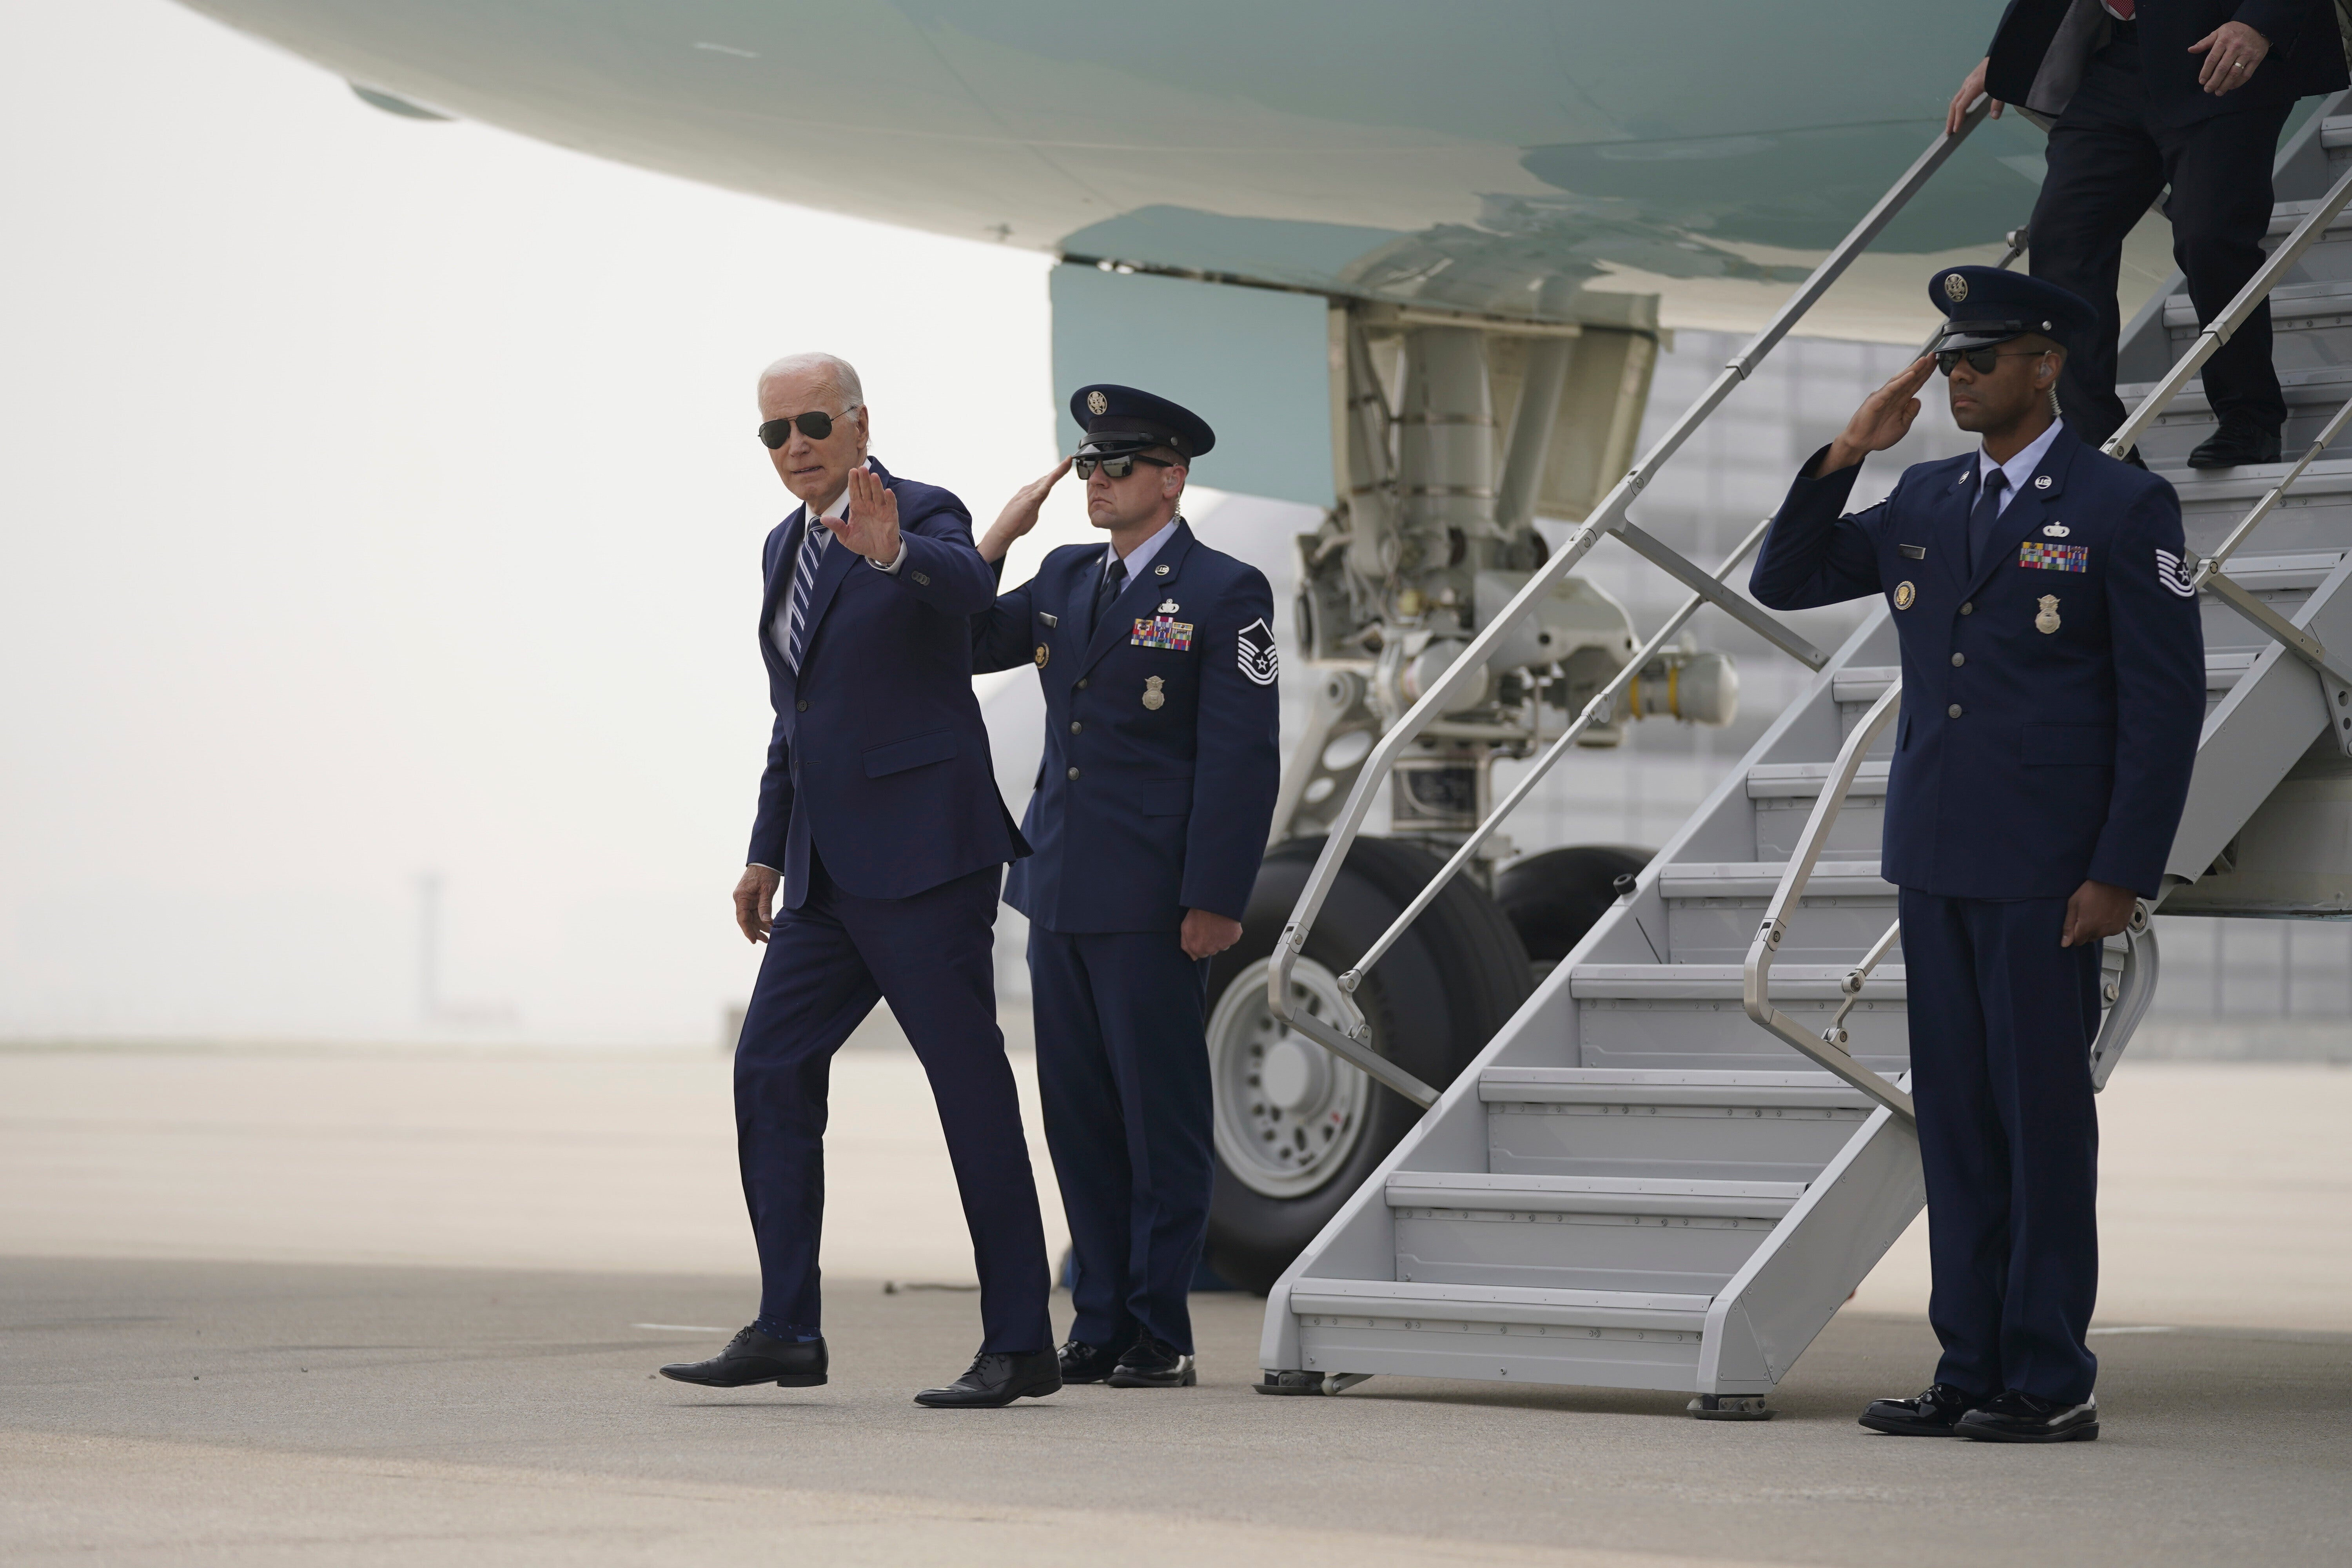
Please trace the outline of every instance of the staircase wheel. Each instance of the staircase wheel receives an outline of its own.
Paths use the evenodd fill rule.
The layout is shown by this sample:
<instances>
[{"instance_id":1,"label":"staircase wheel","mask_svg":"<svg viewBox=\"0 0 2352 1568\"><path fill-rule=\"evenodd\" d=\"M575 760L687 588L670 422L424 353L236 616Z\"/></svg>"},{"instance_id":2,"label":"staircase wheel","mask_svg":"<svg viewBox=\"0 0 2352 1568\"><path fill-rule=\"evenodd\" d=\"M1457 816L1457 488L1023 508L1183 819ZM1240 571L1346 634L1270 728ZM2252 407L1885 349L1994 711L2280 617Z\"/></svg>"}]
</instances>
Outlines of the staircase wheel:
<instances>
[{"instance_id":1,"label":"staircase wheel","mask_svg":"<svg viewBox=\"0 0 2352 1568\"><path fill-rule=\"evenodd\" d=\"M1581 846L1556 849L1516 860L1496 874L1495 900L1517 931L1531 961L1547 965L1563 960L1617 899L1615 884L1619 877L1639 873L1652 859L1653 851L1627 846Z\"/></svg>"},{"instance_id":2,"label":"staircase wheel","mask_svg":"<svg viewBox=\"0 0 2352 1568\"><path fill-rule=\"evenodd\" d=\"M1419 1118L1421 1110L1276 1023L1265 998L1271 955L1323 843L1320 838L1288 842L1269 852L1261 868L1238 944L1215 959L1211 974L1208 1040L1214 1089L1217 1169L1205 1255L1215 1273L1241 1288L1265 1293ZM1433 1087L1447 1086L1531 993L1533 973L1509 920L1476 882L1456 879L1362 982L1353 999L1370 1019L1375 1048ZM1415 843L1368 838L1356 842L1292 975L1297 1005L1327 1017L1338 1013L1337 976L1354 962L1439 870L1443 861Z\"/></svg>"}]
</instances>

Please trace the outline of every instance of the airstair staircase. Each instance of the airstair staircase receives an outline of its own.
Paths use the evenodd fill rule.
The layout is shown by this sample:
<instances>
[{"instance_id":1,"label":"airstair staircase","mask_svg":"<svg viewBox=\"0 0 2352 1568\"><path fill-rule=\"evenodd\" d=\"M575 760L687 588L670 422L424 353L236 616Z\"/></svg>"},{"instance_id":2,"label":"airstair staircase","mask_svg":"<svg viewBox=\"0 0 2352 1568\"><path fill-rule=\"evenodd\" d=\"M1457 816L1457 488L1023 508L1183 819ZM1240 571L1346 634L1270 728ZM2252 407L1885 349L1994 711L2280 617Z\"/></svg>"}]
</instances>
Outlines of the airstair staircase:
<instances>
[{"instance_id":1,"label":"airstair staircase","mask_svg":"<svg viewBox=\"0 0 2352 1568\"><path fill-rule=\"evenodd\" d=\"M1895 633L1883 605L1819 668L1819 674L1277 1283L1269 1299L1262 1352L1265 1392L1338 1392L1376 1373L1681 1391L1697 1415L1757 1418L1770 1391L1923 1206L1917 1148L1908 1118L1761 1027L1744 1005L1744 967L1848 739L1899 677ZM2167 909L2220 913L2290 913L2228 890L2264 817L2295 810L2294 779L2352 777L2352 693L2313 665L2352 659L2352 458L2315 461L2227 564L2227 581L2289 622L2322 653L2295 650L2206 588L2208 714L2189 803L2168 868ZM1849 976L1895 921L1895 889L1878 875L1889 724L1868 743L1840 809L1822 815L1809 879L1787 910L1769 976L1769 1004L1812 1035L1841 1020L1852 1064L1907 1085L1904 969L1895 946L1858 988ZM2290 387L2289 458L2299 456L2352 396L2352 210L2325 228L2276 291L2277 360ZM2139 437L2142 453L2180 492L2191 552L2212 554L2289 466L2193 473L2181 464L2212 423L2194 381ZM2294 229L2352 164L2352 121L2331 100L2281 153L2275 241ZM2178 278L2126 331L2126 400L2146 396L2200 331ZM2154 983L2153 941L2129 977L2120 938L2107 956L2110 1017L2095 1073L2102 1083ZM2271 855L2293 858L2296 823L2270 834Z\"/></svg>"}]
</instances>

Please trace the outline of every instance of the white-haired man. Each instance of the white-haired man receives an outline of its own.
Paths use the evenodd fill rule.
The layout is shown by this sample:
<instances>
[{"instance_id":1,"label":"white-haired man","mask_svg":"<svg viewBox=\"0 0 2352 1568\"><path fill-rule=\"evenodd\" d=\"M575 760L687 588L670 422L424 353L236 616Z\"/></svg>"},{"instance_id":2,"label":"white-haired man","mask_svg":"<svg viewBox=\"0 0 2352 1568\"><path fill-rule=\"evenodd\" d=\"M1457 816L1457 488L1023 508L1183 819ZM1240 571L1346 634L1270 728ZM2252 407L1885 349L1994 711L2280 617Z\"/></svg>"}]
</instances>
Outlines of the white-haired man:
<instances>
[{"instance_id":1,"label":"white-haired man","mask_svg":"<svg viewBox=\"0 0 2352 1568\"><path fill-rule=\"evenodd\" d=\"M823 1205L822 1140L831 1056L878 1000L887 999L929 1077L972 1237L982 1287L983 1345L962 1378L915 1396L929 1405L1000 1405L1061 1386L1046 1306L1050 1277L1016 1091L994 1016L992 930L1003 865L1028 851L1000 799L971 676L969 616L993 605L993 576L976 551L965 506L948 490L894 477L866 455L870 417L855 369L833 355L801 354L772 363L759 380L760 435L786 489L803 503L767 537L759 634L775 717L746 867L735 891L736 920L747 939L769 943L735 1055L739 1158L763 1275L761 1315L716 1358L662 1368L672 1379L718 1386L825 1383L817 1262Z\"/></svg>"}]
</instances>

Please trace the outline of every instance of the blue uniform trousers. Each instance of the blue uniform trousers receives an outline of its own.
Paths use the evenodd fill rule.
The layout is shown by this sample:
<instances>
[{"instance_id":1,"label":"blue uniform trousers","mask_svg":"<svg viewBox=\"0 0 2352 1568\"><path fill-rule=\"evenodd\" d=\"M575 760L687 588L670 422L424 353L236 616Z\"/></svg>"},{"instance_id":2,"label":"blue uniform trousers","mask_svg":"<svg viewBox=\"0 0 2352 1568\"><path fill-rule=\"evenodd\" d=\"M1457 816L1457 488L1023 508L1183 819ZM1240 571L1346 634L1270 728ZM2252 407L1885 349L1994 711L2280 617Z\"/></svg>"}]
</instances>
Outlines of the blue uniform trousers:
<instances>
[{"instance_id":1,"label":"blue uniform trousers","mask_svg":"<svg viewBox=\"0 0 2352 1568\"><path fill-rule=\"evenodd\" d=\"M1193 1350L1187 1296L1202 1255L1213 1181L1211 1075L1203 1039L1209 963L1186 956L1175 931L1065 934L1031 925L1029 950L1044 1122L1073 1240L1075 1318L1070 1337L1098 1348L1123 1348L1144 1332L1188 1354Z\"/></svg>"},{"instance_id":2,"label":"blue uniform trousers","mask_svg":"<svg viewBox=\"0 0 2352 1568\"><path fill-rule=\"evenodd\" d=\"M974 1247L986 1351L1031 1352L1054 1343L1047 1310L1050 1274L1015 1084L995 1019L992 935L1002 871L993 866L901 900L863 899L840 889L813 853L807 900L777 916L736 1052L735 1091L741 1174L763 1275L761 1316L814 1333L820 1325L819 1253L824 1196L823 1145L831 1057L879 999L887 999L929 1078Z\"/></svg>"},{"instance_id":3,"label":"blue uniform trousers","mask_svg":"<svg viewBox=\"0 0 2352 1568\"><path fill-rule=\"evenodd\" d=\"M2084 1339L2096 1295L2096 1121L2088 1052L2099 1021L2100 943L2061 949L2065 899L1976 900L1942 897L1903 888L1899 900L1906 973L1914 1096L1927 1202L1933 1283L1928 1314L1944 1350L1936 1380L1984 1397L2013 1389L2074 1405L2091 1394L2097 1365Z\"/></svg>"}]
</instances>

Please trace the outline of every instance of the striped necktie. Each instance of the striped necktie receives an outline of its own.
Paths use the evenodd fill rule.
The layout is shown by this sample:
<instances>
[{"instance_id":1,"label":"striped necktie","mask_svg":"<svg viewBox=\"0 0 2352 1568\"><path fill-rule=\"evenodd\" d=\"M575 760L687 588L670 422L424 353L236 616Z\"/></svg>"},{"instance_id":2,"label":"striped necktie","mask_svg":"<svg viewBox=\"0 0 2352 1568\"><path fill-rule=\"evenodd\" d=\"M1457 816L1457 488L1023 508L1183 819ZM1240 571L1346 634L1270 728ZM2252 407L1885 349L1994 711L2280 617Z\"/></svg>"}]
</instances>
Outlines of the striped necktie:
<instances>
[{"instance_id":1,"label":"striped necktie","mask_svg":"<svg viewBox=\"0 0 2352 1568\"><path fill-rule=\"evenodd\" d=\"M800 673L811 625L809 610L814 584L833 533L819 518L811 517L805 530L792 591L787 634L787 661L795 677Z\"/></svg>"}]
</instances>

